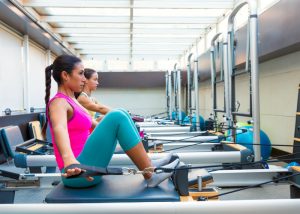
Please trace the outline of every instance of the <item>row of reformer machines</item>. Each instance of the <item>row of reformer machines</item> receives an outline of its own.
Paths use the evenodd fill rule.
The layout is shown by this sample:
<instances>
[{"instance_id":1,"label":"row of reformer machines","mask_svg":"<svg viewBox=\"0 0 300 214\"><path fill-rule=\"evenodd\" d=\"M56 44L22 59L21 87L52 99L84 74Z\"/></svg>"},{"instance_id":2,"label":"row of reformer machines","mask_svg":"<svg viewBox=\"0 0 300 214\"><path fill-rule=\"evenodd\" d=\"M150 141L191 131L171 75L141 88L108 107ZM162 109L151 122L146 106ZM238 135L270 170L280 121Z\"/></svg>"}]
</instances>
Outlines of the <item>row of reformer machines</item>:
<instances>
[{"instance_id":1,"label":"row of reformer machines","mask_svg":"<svg viewBox=\"0 0 300 214\"><path fill-rule=\"evenodd\" d=\"M9 163L13 162L16 168L26 169L23 173L14 172L0 168L1 178L0 201L7 204L0 205L0 210L4 213L117 213L151 213L155 212L164 213L194 213L198 212L213 213L217 212L228 213L261 213L281 213L285 211L298 214L300 206L299 199L255 200L242 200L220 201L221 196L231 192L219 194L218 187L244 187L239 190L257 187L265 184L282 182L291 184L291 199L299 194L300 180L299 175L300 167L283 168L269 163L278 161L261 155L260 135L258 76L257 31L257 12L256 1L248 0L240 3L236 6L229 18L228 25L228 35L223 38L221 64L224 71L222 75L225 88L225 105L223 110L217 110L216 105L216 62L215 43L220 35L219 33L213 38L211 51L213 103L213 113L210 122L210 130L205 130L208 126L201 130L198 93L195 93L195 116L193 122L191 99L191 88L198 92L198 75L197 66L194 66L194 85L191 84L191 54L188 59L188 89L189 123L182 125L183 120L181 111L180 90L180 72L175 69L177 76L173 80L175 99L175 114L173 110L171 97L172 85L171 73L167 75L166 83L167 87L168 119L132 117L143 122L136 122L137 127L141 133L144 145L151 159L161 158L171 152L174 158L180 158L180 163L174 171L172 178L165 181L156 188L147 188L143 178L136 169L131 161L121 149L117 148L107 169L94 169L94 172L103 175L102 182L93 187L80 189L68 188L59 183L60 175L57 171L51 143L45 142L40 135L41 128L39 124L31 125L34 140L24 142L20 130L17 126L3 127L0 131L0 141L2 150ZM246 69L251 76L250 113L240 113L231 105L235 98L232 90L233 67L235 63L228 63L233 60L234 17L245 4L249 4L249 19L248 46L251 57L251 67ZM8 204L13 202L15 191L34 187L43 188L51 188L50 192L45 198L45 204ZM253 150L235 143L237 136L246 133L251 133ZM251 118L252 128L236 128L236 116L246 116ZM225 112L224 121L219 125L216 119L218 112ZM171 170L164 168L159 168L154 173Z\"/></svg>"}]
</instances>

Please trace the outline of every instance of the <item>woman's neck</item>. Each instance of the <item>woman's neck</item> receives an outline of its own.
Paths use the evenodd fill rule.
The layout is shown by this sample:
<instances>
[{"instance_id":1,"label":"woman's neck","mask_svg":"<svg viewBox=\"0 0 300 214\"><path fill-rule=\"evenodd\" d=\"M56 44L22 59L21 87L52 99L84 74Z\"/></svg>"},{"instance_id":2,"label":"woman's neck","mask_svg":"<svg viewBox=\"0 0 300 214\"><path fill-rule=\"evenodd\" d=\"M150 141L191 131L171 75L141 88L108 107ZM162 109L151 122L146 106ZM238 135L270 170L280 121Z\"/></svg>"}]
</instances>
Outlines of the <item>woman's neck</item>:
<instances>
[{"instance_id":1,"label":"woman's neck","mask_svg":"<svg viewBox=\"0 0 300 214\"><path fill-rule=\"evenodd\" d=\"M68 88L62 87L64 86L59 86L58 88L58 92L63 94L72 98L75 98L74 93L73 91Z\"/></svg>"},{"instance_id":2,"label":"woman's neck","mask_svg":"<svg viewBox=\"0 0 300 214\"><path fill-rule=\"evenodd\" d=\"M83 90L83 92L87 94L89 96L91 96L92 91L88 88L86 87L84 87Z\"/></svg>"}]
</instances>

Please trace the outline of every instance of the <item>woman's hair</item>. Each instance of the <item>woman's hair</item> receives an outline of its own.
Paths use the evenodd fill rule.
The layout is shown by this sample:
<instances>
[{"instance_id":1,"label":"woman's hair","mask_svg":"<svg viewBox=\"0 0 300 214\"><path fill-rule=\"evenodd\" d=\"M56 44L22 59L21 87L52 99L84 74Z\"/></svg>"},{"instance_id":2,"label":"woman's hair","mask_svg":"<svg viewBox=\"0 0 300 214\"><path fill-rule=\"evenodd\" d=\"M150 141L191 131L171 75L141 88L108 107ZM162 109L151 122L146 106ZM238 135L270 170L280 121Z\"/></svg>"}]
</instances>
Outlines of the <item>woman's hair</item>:
<instances>
[{"instance_id":1,"label":"woman's hair","mask_svg":"<svg viewBox=\"0 0 300 214\"><path fill-rule=\"evenodd\" d=\"M97 73L96 70L88 68L85 68L84 71L84 75L87 80L89 80L95 72L96 73ZM75 92L74 94L76 99L80 96L81 92Z\"/></svg>"},{"instance_id":2,"label":"woman's hair","mask_svg":"<svg viewBox=\"0 0 300 214\"><path fill-rule=\"evenodd\" d=\"M84 75L86 79L90 79L95 72L96 74L96 71L92 69L88 68L85 68L84 71Z\"/></svg>"},{"instance_id":3,"label":"woman's hair","mask_svg":"<svg viewBox=\"0 0 300 214\"><path fill-rule=\"evenodd\" d=\"M74 66L78 63L82 61L77 57L69 55L62 55L58 57L54 60L53 64L45 68L45 87L46 85L45 94L45 100L46 108L47 110L47 105L49 101L50 97L51 81L51 74L57 83L59 86L62 82L61 77L61 73L64 71L71 75ZM45 136L46 131L47 127L47 118L46 121L44 125L42 130L42 134Z\"/></svg>"}]
</instances>

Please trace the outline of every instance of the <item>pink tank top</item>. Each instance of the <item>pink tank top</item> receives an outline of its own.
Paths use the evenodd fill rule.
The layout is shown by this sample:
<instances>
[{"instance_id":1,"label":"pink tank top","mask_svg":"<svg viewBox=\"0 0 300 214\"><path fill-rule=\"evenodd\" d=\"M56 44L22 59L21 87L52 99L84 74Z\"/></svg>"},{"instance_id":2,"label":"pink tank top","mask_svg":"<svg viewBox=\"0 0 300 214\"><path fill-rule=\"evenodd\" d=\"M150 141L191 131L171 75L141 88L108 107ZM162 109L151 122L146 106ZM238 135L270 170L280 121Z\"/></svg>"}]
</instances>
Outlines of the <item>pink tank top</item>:
<instances>
[{"instance_id":1,"label":"pink tank top","mask_svg":"<svg viewBox=\"0 0 300 214\"><path fill-rule=\"evenodd\" d=\"M73 114L72 118L68 121L67 125L69 136L71 146L74 156L77 157L81 152L87 139L90 134L90 129L92 125L92 119L90 115L71 98L61 93L57 93L48 103L46 110L46 112L47 118L49 122L52 139L53 142L54 152L59 169L62 169L64 166L63 160L57 147L55 140L51 122L48 113L48 107L53 100L57 98L62 98L66 100L71 106L73 109Z\"/></svg>"}]
</instances>

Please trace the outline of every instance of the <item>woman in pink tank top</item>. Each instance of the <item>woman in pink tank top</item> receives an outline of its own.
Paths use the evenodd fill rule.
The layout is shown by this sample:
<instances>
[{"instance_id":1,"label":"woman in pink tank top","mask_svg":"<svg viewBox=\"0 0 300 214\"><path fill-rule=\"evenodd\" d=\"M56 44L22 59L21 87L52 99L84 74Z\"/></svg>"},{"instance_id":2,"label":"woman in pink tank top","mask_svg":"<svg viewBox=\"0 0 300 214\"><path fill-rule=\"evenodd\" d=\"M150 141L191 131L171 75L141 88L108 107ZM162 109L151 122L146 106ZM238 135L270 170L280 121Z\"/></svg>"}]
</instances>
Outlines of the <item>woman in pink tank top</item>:
<instances>
[{"instance_id":1,"label":"woman in pink tank top","mask_svg":"<svg viewBox=\"0 0 300 214\"><path fill-rule=\"evenodd\" d=\"M63 172L62 182L66 185L72 187L85 187L97 184L100 180L99 176L85 178L64 179L67 177L80 174L83 170L79 167L68 167L74 164L81 164L100 167L107 167L111 159L115 149L117 140L125 152L141 171L146 168L157 167L154 161L151 162L144 148L136 128L127 112L123 110L113 110L108 113L99 124L91 118L87 111L75 100L74 92L81 92L86 80L84 74L84 68L80 59L76 57L68 55L61 55L55 59L52 65L48 66L45 71L46 79L46 94L45 98L47 119L48 119L54 146L54 151L59 169ZM154 187L172 175L172 173L161 173L159 174L147 173L143 175L147 182L148 187ZM49 102L52 75L58 86L58 92ZM178 164L178 160L171 163L170 167L174 167ZM90 128L95 130L90 134ZM47 124L43 129L44 134Z\"/></svg>"}]
</instances>

